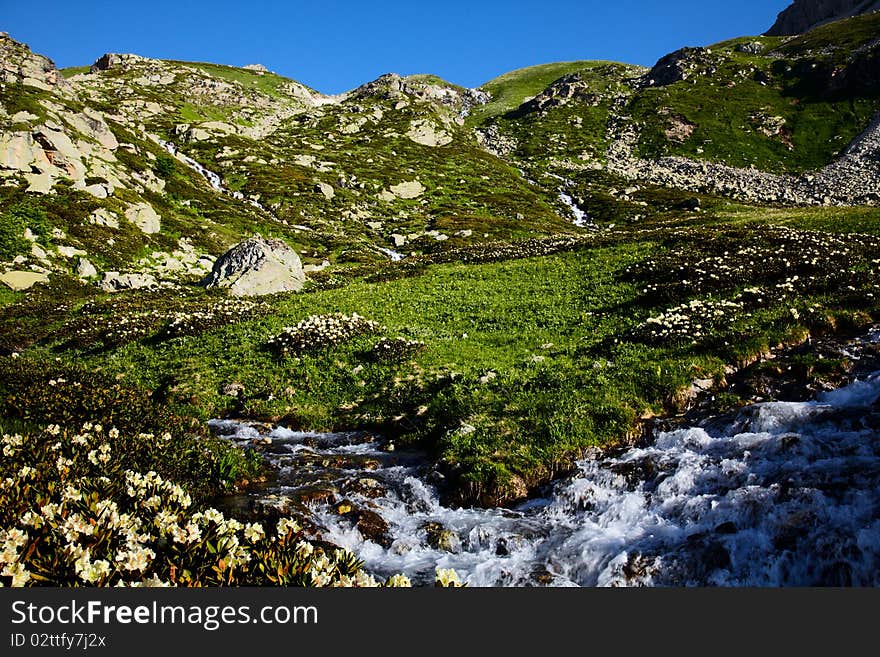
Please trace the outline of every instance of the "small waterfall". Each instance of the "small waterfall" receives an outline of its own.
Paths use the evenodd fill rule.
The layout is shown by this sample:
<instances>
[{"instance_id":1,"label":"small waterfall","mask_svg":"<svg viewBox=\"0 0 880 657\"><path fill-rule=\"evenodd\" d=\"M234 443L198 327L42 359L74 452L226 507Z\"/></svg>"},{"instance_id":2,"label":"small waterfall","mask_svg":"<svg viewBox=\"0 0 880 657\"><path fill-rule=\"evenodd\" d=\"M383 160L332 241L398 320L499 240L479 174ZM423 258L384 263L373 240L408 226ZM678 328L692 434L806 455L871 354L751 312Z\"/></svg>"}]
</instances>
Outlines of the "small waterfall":
<instances>
[{"instance_id":1,"label":"small waterfall","mask_svg":"<svg viewBox=\"0 0 880 657\"><path fill-rule=\"evenodd\" d=\"M158 143L167 151L172 155L185 163L205 178L213 189L221 193L228 195L237 200L243 201L248 203L254 207L270 215L278 221L278 218L267 208L255 200L246 198L242 192L229 190L224 185L220 175L208 169L192 158L180 151L174 143L158 139Z\"/></svg>"}]
</instances>

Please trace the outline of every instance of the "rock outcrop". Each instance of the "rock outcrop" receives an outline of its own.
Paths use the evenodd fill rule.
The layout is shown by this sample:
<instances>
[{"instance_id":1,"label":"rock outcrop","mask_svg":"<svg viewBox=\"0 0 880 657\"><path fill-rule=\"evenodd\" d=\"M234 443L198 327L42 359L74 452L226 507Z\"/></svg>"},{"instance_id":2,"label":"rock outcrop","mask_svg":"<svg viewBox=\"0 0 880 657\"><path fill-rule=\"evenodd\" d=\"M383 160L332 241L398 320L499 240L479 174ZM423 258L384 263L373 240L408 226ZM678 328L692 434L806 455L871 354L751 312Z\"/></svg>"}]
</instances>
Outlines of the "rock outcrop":
<instances>
[{"instance_id":1,"label":"rock outcrop","mask_svg":"<svg viewBox=\"0 0 880 657\"><path fill-rule=\"evenodd\" d=\"M699 74L711 74L715 72L713 61L708 50L703 48L694 48L686 47L671 53L661 58L655 65L644 77L646 86L667 86Z\"/></svg>"},{"instance_id":2,"label":"rock outcrop","mask_svg":"<svg viewBox=\"0 0 880 657\"><path fill-rule=\"evenodd\" d=\"M776 23L766 32L766 36L785 36L801 34L819 25L844 18L880 11L880 0L796 0L793 4L779 14Z\"/></svg>"},{"instance_id":3,"label":"rock outcrop","mask_svg":"<svg viewBox=\"0 0 880 657\"><path fill-rule=\"evenodd\" d=\"M566 105L570 102L576 100L583 102L589 105L594 105L599 101L599 96L593 92L589 83L583 80L580 74L573 73L564 76L554 82L538 95L522 104L518 109L511 113L513 117L523 116L529 113L547 111L553 108Z\"/></svg>"},{"instance_id":4,"label":"rock outcrop","mask_svg":"<svg viewBox=\"0 0 880 657\"><path fill-rule=\"evenodd\" d=\"M236 245L217 259L210 274L201 283L207 287L219 287L227 289L234 296L256 296L284 292L297 291L302 289L305 278L301 261L297 253L281 240L275 239L265 239L255 236Z\"/></svg>"},{"instance_id":5,"label":"rock outcrop","mask_svg":"<svg viewBox=\"0 0 880 657\"><path fill-rule=\"evenodd\" d=\"M0 83L7 84L19 84L51 91L57 88L66 88L68 85L51 60L44 56L32 53L27 46L16 41L10 37L6 33L0 32Z\"/></svg>"}]
</instances>

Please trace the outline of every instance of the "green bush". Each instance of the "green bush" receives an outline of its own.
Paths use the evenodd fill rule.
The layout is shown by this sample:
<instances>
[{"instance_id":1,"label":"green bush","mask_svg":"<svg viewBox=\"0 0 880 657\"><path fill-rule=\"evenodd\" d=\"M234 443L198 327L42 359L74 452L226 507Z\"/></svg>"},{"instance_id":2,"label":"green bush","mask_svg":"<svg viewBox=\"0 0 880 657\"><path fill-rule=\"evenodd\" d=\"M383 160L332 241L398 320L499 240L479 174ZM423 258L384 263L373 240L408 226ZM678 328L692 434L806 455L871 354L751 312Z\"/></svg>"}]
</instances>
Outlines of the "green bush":
<instances>
[{"instance_id":1,"label":"green bush","mask_svg":"<svg viewBox=\"0 0 880 657\"><path fill-rule=\"evenodd\" d=\"M10 207L4 214L0 226L0 259L11 259L18 255L28 253L31 244L24 237L24 231L29 228L39 241L45 242L50 233L50 229L45 211L32 200L24 200Z\"/></svg>"},{"instance_id":2,"label":"green bush","mask_svg":"<svg viewBox=\"0 0 880 657\"><path fill-rule=\"evenodd\" d=\"M162 154L161 156L157 157L154 170L157 175L165 179L169 178L175 173L175 162L174 158Z\"/></svg>"}]
</instances>

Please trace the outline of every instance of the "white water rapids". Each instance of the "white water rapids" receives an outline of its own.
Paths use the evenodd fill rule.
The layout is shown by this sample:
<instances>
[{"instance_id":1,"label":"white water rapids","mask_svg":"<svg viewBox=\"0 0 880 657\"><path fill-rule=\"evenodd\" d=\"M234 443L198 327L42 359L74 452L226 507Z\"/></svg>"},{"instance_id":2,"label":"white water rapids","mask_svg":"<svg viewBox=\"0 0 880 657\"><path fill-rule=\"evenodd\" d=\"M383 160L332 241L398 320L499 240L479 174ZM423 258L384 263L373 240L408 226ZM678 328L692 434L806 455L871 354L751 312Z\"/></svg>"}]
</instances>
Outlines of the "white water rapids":
<instances>
[{"instance_id":1,"label":"white water rapids","mask_svg":"<svg viewBox=\"0 0 880 657\"><path fill-rule=\"evenodd\" d=\"M593 226L593 223L588 214L579 207L576 204L572 196L563 191L559 193L559 197L562 202L569 207L574 218L573 223L576 226L582 228L587 228Z\"/></svg>"},{"instance_id":2,"label":"white water rapids","mask_svg":"<svg viewBox=\"0 0 880 657\"><path fill-rule=\"evenodd\" d=\"M435 488L427 482L421 458L385 451L353 434L303 434L278 427L270 433L272 458L280 468L279 487L271 491L281 497L317 483L337 492L326 501L306 504L323 538L354 551L374 573L385 575L403 571L416 582L429 583L436 567L455 568L470 586L597 586L672 585L721 586L880 585L880 411L880 373L809 402L756 404L745 408L734 418L716 418L704 427L657 433L653 444L579 464L578 475L557 484L547 496L511 509L461 509L442 506ZM389 525L385 540L366 540L353 520L333 506L341 499L376 513ZM229 421L214 421L211 426L221 434L247 441L260 435L255 428Z\"/></svg>"}]
</instances>

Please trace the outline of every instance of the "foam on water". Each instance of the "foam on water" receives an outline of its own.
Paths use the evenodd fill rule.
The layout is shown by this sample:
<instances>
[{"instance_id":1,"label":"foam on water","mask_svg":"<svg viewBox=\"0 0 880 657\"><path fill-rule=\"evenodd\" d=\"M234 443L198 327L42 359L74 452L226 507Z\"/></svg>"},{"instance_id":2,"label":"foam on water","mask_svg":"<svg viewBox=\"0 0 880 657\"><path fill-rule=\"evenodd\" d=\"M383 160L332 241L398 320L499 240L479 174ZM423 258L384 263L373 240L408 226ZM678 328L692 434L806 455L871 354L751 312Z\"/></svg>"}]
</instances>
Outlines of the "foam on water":
<instances>
[{"instance_id":1,"label":"foam on water","mask_svg":"<svg viewBox=\"0 0 880 657\"><path fill-rule=\"evenodd\" d=\"M880 585L880 414L875 407L880 391L880 378L873 376L808 402L756 404L745 408L733 418L714 418L703 426L658 433L650 446L629 449L613 456L580 462L577 476L556 485L546 496L512 509L466 509L445 507L417 464L388 463L366 474L382 483L384 492L379 497L349 496L356 506L378 512L390 528L385 546L363 538L353 522L327 505L312 506L322 537L352 550L377 574L407 573L415 582L430 583L435 567L455 568L470 586L550 585L555 586L714 585L731 586ZM271 439L301 444L307 437L321 454L381 455L374 444L359 444L353 434L304 434L276 428ZM439 523L445 535L441 544L431 536L431 523ZM227 425L215 427L222 433L236 433Z\"/></svg>"}]
</instances>

